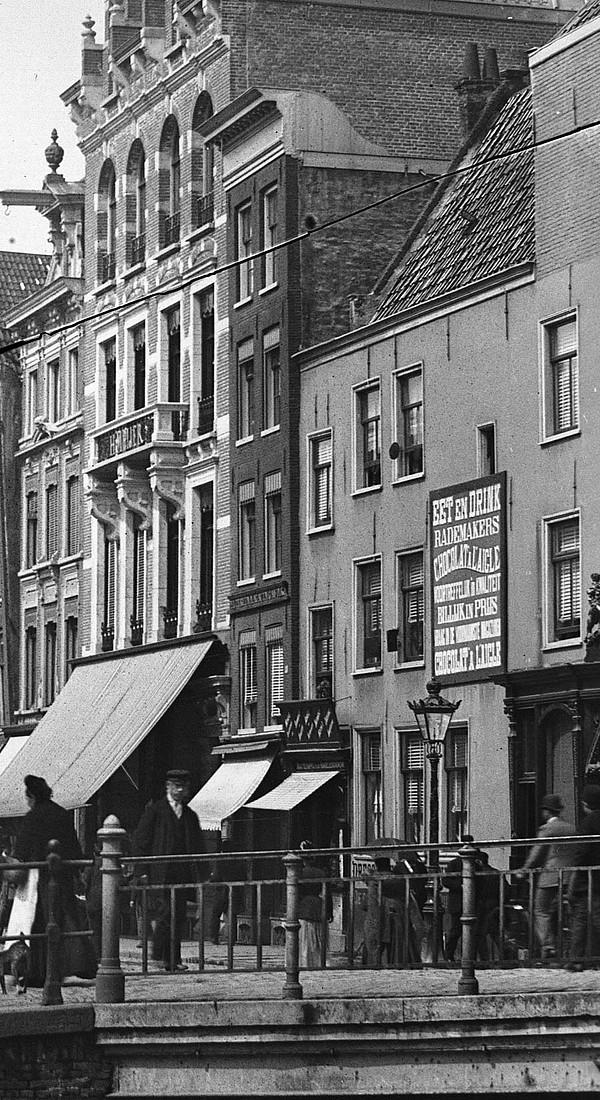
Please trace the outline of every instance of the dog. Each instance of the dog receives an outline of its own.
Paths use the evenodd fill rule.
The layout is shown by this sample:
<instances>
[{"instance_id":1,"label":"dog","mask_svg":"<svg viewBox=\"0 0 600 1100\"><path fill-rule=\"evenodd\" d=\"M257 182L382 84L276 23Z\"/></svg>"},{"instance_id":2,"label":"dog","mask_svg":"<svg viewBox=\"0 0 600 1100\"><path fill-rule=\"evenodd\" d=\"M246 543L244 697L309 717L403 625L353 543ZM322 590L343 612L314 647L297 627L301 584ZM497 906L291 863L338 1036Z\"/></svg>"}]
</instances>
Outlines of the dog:
<instances>
[{"instance_id":1,"label":"dog","mask_svg":"<svg viewBox=\"0 0 600 1100\"><path fill-rule=\"evenodd\" d=\"M30 966L30 949L22 932L19 939L14 941L6 948L0 952L0 988L3 995L7 993L5 978L5 973L9 972L17 989L18 994L23 994L27 992Z\"/></svg>"}]
</instances>

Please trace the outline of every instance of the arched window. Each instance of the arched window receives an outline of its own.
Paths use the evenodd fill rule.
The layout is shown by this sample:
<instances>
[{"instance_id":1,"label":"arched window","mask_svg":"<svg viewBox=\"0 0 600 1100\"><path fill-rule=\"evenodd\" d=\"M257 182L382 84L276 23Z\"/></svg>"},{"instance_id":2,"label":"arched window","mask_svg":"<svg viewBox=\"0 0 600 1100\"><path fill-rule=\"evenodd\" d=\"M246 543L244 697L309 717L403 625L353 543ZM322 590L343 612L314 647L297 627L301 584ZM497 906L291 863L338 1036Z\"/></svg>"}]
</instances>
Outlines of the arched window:
<instances>
[{"instance_id":1,"label":"arched window","mask_svg":"<svg viewBox=\"0 0 600 1100\"><path fill-rule=\"evenodd\" d=\"M192 120L192 161L191 165L192 181L192 223L194 230L212 224L214 212L213 181L213 149L211 145L207 145L200 131L201 126L213 115L213 105L208 93L204 90L197 99Z\"/></svg>"},{"instance_id":2,"label":"arched window","mask_svg":"<svg viewBox=\"0 0 600 1100\"><path fill-rule=\"evenodd\" d=\"M160 141L159 172L160 247L165 247L178 241L180 236L180 173L179 128L175 118L171 115L165 123Z\"/></svg>"},{"instance_id":3,"label":"arched window","mask_svg":"<svg viewBox=\"0 0 600 1100\"><path fill-rule=\"evenodd\" d=\"M114 166L111 160L106 160L101 171L98 188L97 246L98 250L98 278L101 283L114 279L116 263L116 220L117 212L116 189L116 175Z\"/></svg>"},{"instance_id":4,"label":"arched window","mask_svg":"<svg viewBox=\"0 0 600 1100\"><path fill-rule=\"evenodd\" d=\"M146 165L144 149L141 142L136 139L131 148L128 160L126 183L126 224L127 246L127 262L129 266L143 262L146 250Z\"/></svg>"}]
</instances>

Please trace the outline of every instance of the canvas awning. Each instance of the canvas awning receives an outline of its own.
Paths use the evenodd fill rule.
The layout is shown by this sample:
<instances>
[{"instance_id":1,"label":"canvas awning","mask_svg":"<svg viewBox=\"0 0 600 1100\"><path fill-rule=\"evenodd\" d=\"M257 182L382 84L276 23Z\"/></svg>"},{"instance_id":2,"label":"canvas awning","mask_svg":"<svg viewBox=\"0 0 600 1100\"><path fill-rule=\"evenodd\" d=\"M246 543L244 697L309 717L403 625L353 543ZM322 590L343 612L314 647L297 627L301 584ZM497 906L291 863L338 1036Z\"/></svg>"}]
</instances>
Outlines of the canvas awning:
<instances>
[{"instance_id":1,"label":"canvas awning","mask_svg":"<svg viewBox=\"0 0 600 1100\"><path fill-rule=\"evenodd\" d=\"M30 735L20 736L16 735L10 737L6 742L0 752L0 774L5 771L8 766L28 741Z\"/></svg>"},{"instance_id":2,"label":"canvas awning","mask_svg":"<svg viewBox=\"0 0 600 1100\"><path fill-rule=\"evenodd\" d=\"M53 790L55 800L65 808L75 808L83 805L119 768L150 732L202 662L213 642L207 641L133 653L76 665L67 683L14 759L0 775L0 817L21 816L27 812L23 783L24 776L29 773L42 776Z\"/></svg>"},{"instance_id":3,"label":"canvas awning","mask_svg":"<svg viewBox=\"0 0 600 1100\"><path fill-rule=\"evenodd\" d=\"M317 791L321 787L341 772L337 771L297 772L287 778L274 789L253 802L247 803L246 809L255 810L291 810Z\"/></svg>"},{"instance_id":4,"label":"canvas awning","mask_svg":"<svg viewBox=\"0 0 600 1100\"><path fill-rule=\"evenodd\" d=\"M204 830L220 830L222 822L242 807L253 794L266 775L273 760L273 753L266 753L254 758L226 760L216 771L192 799L189 804L196 813Z\"/></svg>"}]
</instances>

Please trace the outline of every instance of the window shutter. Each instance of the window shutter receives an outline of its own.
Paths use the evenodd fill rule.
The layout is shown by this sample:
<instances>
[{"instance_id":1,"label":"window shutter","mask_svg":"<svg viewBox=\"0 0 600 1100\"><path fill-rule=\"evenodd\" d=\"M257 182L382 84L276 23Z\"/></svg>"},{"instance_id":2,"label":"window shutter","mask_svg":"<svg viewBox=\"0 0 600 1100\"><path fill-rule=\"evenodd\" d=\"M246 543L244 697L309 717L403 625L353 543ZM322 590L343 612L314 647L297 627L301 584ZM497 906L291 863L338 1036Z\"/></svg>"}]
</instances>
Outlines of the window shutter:
<instances>
[{"instance_id":1,"label":"window shutter","mask_svg":"<svg viewBox=\"0 0 600 1100\"><path fill-rule=\"evenodd\" d=\"M264 487L265 495L270 495L281 491L281 471L276 472L265 476Z\"/></svg>"},{"instance_id":2,"label":"window shutter","mask_svg":"<svg viewBox=\"0 0 600 1100\"><path fill-rule=\"evenodd\" d=\"M136 588L136 596L137 618L144 619L146 577L146 531L136 530L136 538L138 543L137 558L137 568L135 580Z\"/></svg>"},{"instance_id":3,"label":"window shutter","mask_svg":"<svg viewBox=\"0 0 600 1100\"><path fill-rule=\"evenodd\" d=\"M406 745L406 768L409 773L406 780L406 812L411 815L415 815L421 812L423 807L423 778L424 756L424 745L422 739L410 738Z\"/></svg>"},{"instance_id":4,"label":"window shutter","mask_svg":"<svg viewBox=\"0 0 600 1100\"><path fill-rule=\"evenodd\" d=\"M572 377L572 364L570 359L560 361L556 365L556 431L566 431L574 425L571 377Z\"/></svg>"},{"instance_id":5,"label":"window shutter","mask_svg":"<svg viewBox=\"0 0 600 1100\"><path fill-rule=\"evenodd\" d=\"M244 699L246 705L257 702L257 679L256 656L256 649L253 645L244 649Z\"/></svg>"},{"instance_id":6,"label":"window shutter","mask_svg":"<svg viewBox=\"0 0 600 1100\"><path fill-rule=\"evenodd\" d=\"M424 761L424 745L422 739L412 738L408 740L406 751L406 764L407 770L416 770L423 769Z\"/></svg>"},{"instance_id":7,"label":"window shutter","mask_svg":"<svg viewBox=\"0 0 600 1100\"><path fill-rule=\"evenodd\" d=\"M47 554L50 558L58 549L58 526L57 503L57 485L48 486L47 495Z\"/></svg>"},{"instance_id":8,"label":"window shutter","mask_svg":"<svg viewBox=\"0 0 600 1100\"><path fill-rule=\"evenodd\" d=\"M381 772L381 739L379 733L365 737L363 745L364 772Z\"/></svg>"},{"instance_id":9,"label":"window shutter","mask_svg":"<svg viewBox=\"0 0 600 1100\"><path fill-rule=\"evenodd\" d=\"M323 466L317 469L315 476L315 520L318 525L329 523L331 518L330 499L330 466Z\"/></svg>"},{"instance_id":10,"label":"window shutter","mask_svg":"<svg viewBox=\"0 0 600 1100\"><path fill-rule=\"evenodd\" d=\"M239 503L242 504L255 499L255 485L254 481L247 481L240 484L238 489L239 497Z\"/></svg>"},{"instance_id":11,"label":"window shutter","mask_svg":"<svg viewBox=\"0 0 600 1100\"><path fill-rule=\"evenodd\" d=\"M554 357L566 355L576 349L576 323L574 317L572 320L558 324L553 328L553 342L552 353Z\"/></svg>"},{"instance_id":12,"label":"window shutter","mask_svg":"<svg viewBox=\"0 0 600 1100\"><path fill-rule=\"evenodd\" d=\"M279 716L279 709L275 705L283 700L284 696L284 655L282 642L279 641L269 646L270 684L271 715Z\"/></svg>"},{"instance_id":13,"label":"window shutter","mask_svg":"<svg viewBox=\"0 0 600 1100\"><path fill-rule=\"evenodd\" d=\"M117 547L115 541L105 540L106 568L106 582L105 607L106 625L108 629L114 629L115 621L116 595L116 559Z\"/></svg>"}]
</instances>

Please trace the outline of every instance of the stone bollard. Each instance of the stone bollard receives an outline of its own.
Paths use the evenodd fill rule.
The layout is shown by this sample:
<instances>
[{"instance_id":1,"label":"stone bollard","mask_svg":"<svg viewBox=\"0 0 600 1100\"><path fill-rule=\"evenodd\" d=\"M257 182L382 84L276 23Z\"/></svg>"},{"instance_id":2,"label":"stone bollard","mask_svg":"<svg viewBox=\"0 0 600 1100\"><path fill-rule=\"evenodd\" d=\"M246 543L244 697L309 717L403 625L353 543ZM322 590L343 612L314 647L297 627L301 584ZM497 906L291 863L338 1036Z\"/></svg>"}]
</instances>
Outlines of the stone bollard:
<instances>
[{"instance_id":1,"label":"stone bollard","mask_svg":"<svg viewBox=\"0 0 600 1100\"><path fill-rule=\"evenodd\" d=\"M302 999L303 995L302 987L299 981L299 928L298 913L299 891L298 886L300 870L303 864L302 859L293 853L289 853L282 859L286 869L286 917L284 922L285 934L285 962L286 978L282 994L284 999Z\"/></svg>"},{"instance_id":2,"label":"stone bollard","mask_svg":"<svg viewBox=\"0 0 600 1100\"><path fill-rule=\"evenodd\" d=\"M117 817L109 814L98 834L101 850L102 898L102 955L97 972L95 989L97 1003L123 1003L125 998L124 975L120 965L119 948L120 924L119 888L123 876L122 867L123 841L126 834Z\"/></svg>"},{"instance_id":3,"label":"stone bollard","mask_svg":"<svg viewBox=\"0 0 600 1100\"><path fill-rule=\"evenodd\" d=\"M474 964L475 960L475 927L477 919L475 909L475 872L474 863L477 853L474 847L468 844L461 848L459 853L462 859L462 911L461 922L462 926L461 959L462 972L458 984L458 994L471 995L479 993L479 984L475 974Z\"/></svg>"},{"instance_id":4,"label":"stone bollard","mask_svg":"<svg viewBox=\"0 0 600 1100\"><path fill-rule=\"evenodd\" d=\"M62 861L60 854L60 843L56 840L52 840L48 843L47 868L47 895L48 917L46 928L46 973L42 996L42 1005L57 1005L64 1004L61 989L62 975L62 939L61 935L62 913L61 883Z\"/></svg>"}]
</instances>

